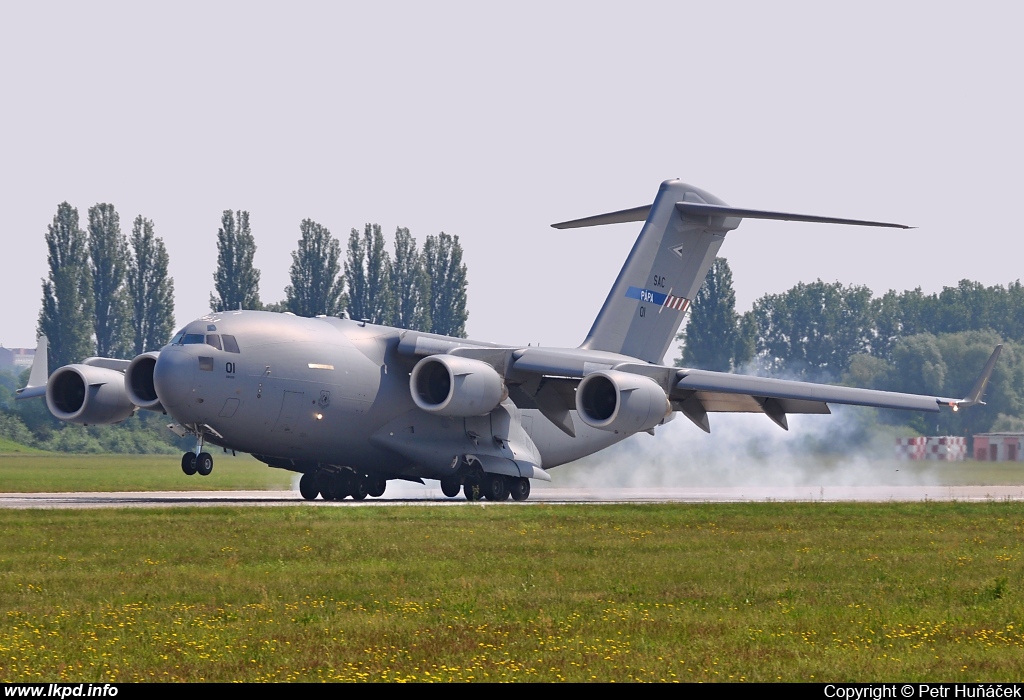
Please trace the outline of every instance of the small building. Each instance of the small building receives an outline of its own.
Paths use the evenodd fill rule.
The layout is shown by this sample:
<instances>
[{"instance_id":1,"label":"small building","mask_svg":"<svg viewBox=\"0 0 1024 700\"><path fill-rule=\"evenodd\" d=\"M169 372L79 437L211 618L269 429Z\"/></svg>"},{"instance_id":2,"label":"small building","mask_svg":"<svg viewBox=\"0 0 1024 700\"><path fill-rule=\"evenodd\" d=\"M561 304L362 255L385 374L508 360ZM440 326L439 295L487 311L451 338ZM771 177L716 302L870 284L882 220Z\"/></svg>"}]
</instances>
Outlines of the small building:
<instances>
[{"instance_id":1,"label":"small building","mask_svg":"<svg viewBox=\"0 0 1024 700\"><path fill-rule=\"evenodd\" d=\"M923 460L950 461L963 461L967 455L967 443L965 437L953 436L933 436L929 437L896 438L896 455L897 459L918 461Z\"/></svg>"},{"instance_id":2,"label":"small building","mask_svg":"<svg viewBox=\"0 0 1024 700\"><path fill-rule=\"evenodd\" d=\"M35 348L5 348L0 345L0 371L10 372L17 375L26 369L30 368L33 362L35 354Z\"/></svg>"},{"instance_id":3,"label":"small building","mask_svg":"<svg viewBox=\"0 0 1024 700\"><path fill-rule=\"evenodd\" d=\"M978 461L1023 461L1021 446L1024 441L1024 432L999 432L973 435L974 458Z\"/></svg>"}]
</instances>

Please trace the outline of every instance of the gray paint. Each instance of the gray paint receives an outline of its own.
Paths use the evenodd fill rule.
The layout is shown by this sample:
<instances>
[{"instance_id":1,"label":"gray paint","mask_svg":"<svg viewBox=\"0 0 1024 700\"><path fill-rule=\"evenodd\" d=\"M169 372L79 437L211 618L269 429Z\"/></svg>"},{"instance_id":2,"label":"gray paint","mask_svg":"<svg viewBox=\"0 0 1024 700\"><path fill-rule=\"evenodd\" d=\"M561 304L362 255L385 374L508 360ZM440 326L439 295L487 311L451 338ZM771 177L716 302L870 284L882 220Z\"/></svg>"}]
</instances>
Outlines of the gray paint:
<instances>
[{"instance_id":1,"label":"gray paint","mask_svg":"<svg viewBox=\"0 0 1024 700\"><path fill-rule=\"evenodd\" d=\"M589 350L598 350L626 354L651 363L661 363L685 316L685 310L656 306L628 295L631 288L693 300L728 231L736 228L740 220L733 218L689 217L678 211L676 205L680 200L725 205L721 200L702 190L675 180L663 182L646 220L645 224L582 347ZM596 216L596 223L606 223Z\"/></svg>"},{"instance_id":2,"label":"gray paint","mask_svg":"<svg viewBox=\"0 0 1024 700\"><path fill-rule=\"evenodd\" d=\"M214 312L187 324L182 333L233 335L240 352L230 352L205 344L173 345L130 363L93 358L82 368L105 375L105 391L151 367L157 403L182 426L213 444L256 455L273 465L305 472L326 467L349 467L365 475L412 479L449 477L468 464L496 474L547 479L545 470L599 451L629 436L636 426L602 431L584 423L576 410L575 392L582 378L595 375L616 378L618 407L629 405L629 393L641 386L652 407L664 391L664 408L680 411L702 429L709 430L708 412L760 412L788 430L788 413L828 413L828 402L927 411L978 404L1000 351L997 347L968 396L962 399L894 393L675 368L655 364L678 329L682 314L667 308L671 294L689 299L695 295L724 237L750 210L728 208L712 195L674 180L663 183L643 228L586 341L578 348L517 347L446 337L337 318L309 318L255 311ZM495 394L479 415L438 415L417 407L410 390L410 372L426 356L440 354L469 359L452 363L496 372L506 390ZM46 376L46 352L37 353L29 388L18 397L39 394L38 378ZM630 287L663 290L664 309L630 292ZM778 218L803 215L754 212ZM605 223L600 215L579 225ZM635 424L648 427L652 420L638 420Z\"/></svg>"}]
</instances>

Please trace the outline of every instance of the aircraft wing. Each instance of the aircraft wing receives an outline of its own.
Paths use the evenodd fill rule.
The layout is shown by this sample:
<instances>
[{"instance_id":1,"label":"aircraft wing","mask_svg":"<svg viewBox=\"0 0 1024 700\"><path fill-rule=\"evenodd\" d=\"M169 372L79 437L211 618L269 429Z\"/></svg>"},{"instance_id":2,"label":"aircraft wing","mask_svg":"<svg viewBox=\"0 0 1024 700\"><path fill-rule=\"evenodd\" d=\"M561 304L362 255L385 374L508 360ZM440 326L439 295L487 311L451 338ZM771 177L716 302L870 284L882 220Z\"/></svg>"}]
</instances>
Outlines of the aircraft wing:
<instances>
[{"instance_id":1,"label":"aircraft wing","mask_svg":"<svg viewBox=\"0 0 1024 700\"><path fill-rule=\"evenodd\" d=\"M570 412L577 409L576 400L577 386L586 376L603 371L620 372L645 376L661 387L673 410L681 412L705 431L710 432L708 413L725 412L764 413L782 428L788 429L787 414L829 414L829 404L843 404L916 411L937 412L946 407L954 411L981 403L984 392L1002 348L997 345L967 396L959 398L911 394L648 364L621 354L591 350L535 347L518 348L479 344L470 341L424 344L411 335L400 351L420 357L430 354L445 353L475 359L490 365L504 378L509 397L520 408L536 409L567 434L575 436L574 420Z\"/></svg>"},{"instance_id":2,"label":"aircraft wing","mask_svg":"<svg viewBox=\"0 0 1024 700\"><path fill-rule=\"evenodd\" d=\"M936 412L945 407L955 410L983 403L982 397L1001 350L1000 344L994 350L967 396L960 398L920 395L778 379L693 369L684 369L640 363L614 354L581 350L569 351L529 348L509 352L506 376L511 398L522 408L537 408L565 432L573 434L572 420L567 411L575 409L573 392L580 379L595 371L610 370L647 376L664 390L674 410L681 412L705 431L711 432L706 414L718 412L763 412L781 427L788 429L787 414L830 414L829 404L842 404L906 410Z\"/></svg>"},{"instance_id":3,"label":"aircraft wing","mask_svg":"<svg viewBox=\"0 0 1024 700\"><path fill-rule=\"evenodd\" d=\"M958 407L962 400L939 397L847 387L698 370L681 372L670 396L673 406L706 431L710 432L706 414L710 412L763 412L782 428L788 429L787 414L805 413L830 413L828 403L936 412L944 405Z\"/></svg>"}]
</instances>

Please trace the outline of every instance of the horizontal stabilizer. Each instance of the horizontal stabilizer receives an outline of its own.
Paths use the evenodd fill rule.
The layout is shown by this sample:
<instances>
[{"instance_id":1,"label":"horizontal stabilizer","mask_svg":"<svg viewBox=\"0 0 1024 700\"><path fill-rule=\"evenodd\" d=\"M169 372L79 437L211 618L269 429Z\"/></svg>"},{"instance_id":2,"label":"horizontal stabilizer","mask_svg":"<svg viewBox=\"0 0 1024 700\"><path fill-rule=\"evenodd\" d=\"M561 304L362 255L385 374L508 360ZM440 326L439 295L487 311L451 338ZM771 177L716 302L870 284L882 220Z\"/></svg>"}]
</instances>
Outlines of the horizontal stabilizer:
<instances>
[{"instance_id":1,"label":"horizontal stabilizer","mask_svg":"<svg viewBox=\"0 0 1024 700\"><path fill-rule=\"evenodd\" d=\"M652 205L643 206L599 215L553 224L552 228L561 229L595 226L620 223L646 221Z\"/></svg>"},{"instance_id":2,"label":"horizontal stabilizer","mask_svg":"<svg viewBox=\"0 0 1024 700\"><path fill-rule=\"evenodd\" d=\"M718 216L788 221L837 224L908 229L913 227L901 224L871 221L776 212L719 205L684 201L676 203L676 207L682 214L704 216ZM594 224L580 224L584 225L596 225Z\"/></svg>"},{"instance_id":3,"label":"horizontal stabilizer","mask_svg":"<svg viewBox=\"0 0 1024 700\"><path fill-rule=\"evenodd\" d=\"M714 216L802 222L910 229L915 227L894 223L800 214L743 208L696 202L681 201L676 203L677 210L686 215L697 216ZM595 226L620 223L645 221L650 213L651 205L634 208L553 224L553 228L564 229Z\"/></svg>"}]
</instances>

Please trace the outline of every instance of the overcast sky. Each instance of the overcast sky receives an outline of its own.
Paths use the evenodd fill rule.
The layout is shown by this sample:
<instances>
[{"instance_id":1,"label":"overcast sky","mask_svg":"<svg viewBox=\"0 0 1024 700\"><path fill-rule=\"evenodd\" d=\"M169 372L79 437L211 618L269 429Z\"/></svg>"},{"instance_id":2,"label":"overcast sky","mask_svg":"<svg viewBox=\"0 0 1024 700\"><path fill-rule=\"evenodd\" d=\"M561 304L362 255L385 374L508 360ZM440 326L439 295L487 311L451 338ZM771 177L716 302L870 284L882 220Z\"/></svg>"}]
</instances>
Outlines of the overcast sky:
<instances>
[{"instance_id":1,"label":"overcast sky","mask_svg":"<svg viewBox=\"0 0 1024 700\"><path fill-rule=\"evenodd\" d=\"M224 208L250 210L264 302L281 300L301 218L314 218L345 242L350 228L377 221L388 234L405 225L419 241L442 230L460 237L469 271L469 336L499 342L576 346L583 339L639 229L639 224L564 231L548 228L552 222L650 203L662 180L676 176L739 206L901 222L920 227L910 232L746 220L721 249L732 265L740 311L760 295L819 278L883 290L921 287L929 293L966 277L995 285L1022 277L1021 214L1015 210L1022 191L1022 6L1016 3L590 3L0 3L0 222L5 259L0 340L7 347L32 346L46 267L44 235L59 203L67 199L82 215L97 201L115 204L126 232L138 213L153 219L169 250L179 326L207 311L216 260L216 231Z\"/></svg>"}]
</instances>

